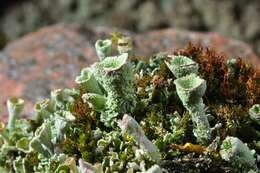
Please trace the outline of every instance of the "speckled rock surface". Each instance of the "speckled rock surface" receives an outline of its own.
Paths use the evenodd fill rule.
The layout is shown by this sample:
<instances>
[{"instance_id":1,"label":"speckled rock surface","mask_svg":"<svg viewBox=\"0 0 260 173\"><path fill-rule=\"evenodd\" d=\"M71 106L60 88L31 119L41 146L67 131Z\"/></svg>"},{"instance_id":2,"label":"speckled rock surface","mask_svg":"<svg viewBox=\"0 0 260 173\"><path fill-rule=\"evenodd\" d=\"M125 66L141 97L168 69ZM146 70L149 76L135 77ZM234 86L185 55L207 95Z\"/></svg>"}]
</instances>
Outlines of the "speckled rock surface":
<instances>
[{"instance_id":1,"label":"speckled rock surface","mask_svg":"<svg viewBox=\"0 0 260 173\"><path fill-rule=\"evenodd\" d=\"M6 109L5 107L6 99L11 96L23 97L26 101L26 108L23 115L32 115L32 106L34 102L42 98L48 97L51 90L59 88L71 87L75 86L74 80L75 76L79 73L80 69L96 61L96 54L93 45L96 39L108 36L111 32L117 30L112 28L103 28L99 27L93 28L84 28L74 25L57 24L53 26L47 27L39 30L9 44L0 54L0 114L6 117ZM245 57L256 64L260 61L249 46L239 41L226 38L214 33L198 33L185 31L181 31L173 29L166 29L139 34L135 34L124 30L123 33L133 36L136 53L141 56L149 56L160 51L166 51L171 52L178 48L185 46L190 42L195 43L200 43L205 46L215 48L218 52L222 52L232 57Z\"/></svg>"},{"instance_id":2,"label":"speckled rock surface","mask_svg":"<svg viewBox=\"0 0 260 173\"><path fill-rule=\"evenodd\" d=\"M5 0L9 6L2 4L0 8L4 10L0 17L0 47L1 45L1 36L4 43L4 37L8 40L13 40L25 34L36 30L44 26L60 22L65 22L70 23L75 22L81 25L100 26L111 26L121 28L125 28L134 31L146 31L159 28L172 27L189 30L204 31L211 31L220 33L226 36L242 40L253 45L255 50L260 54L260 22L259 18L260 12L260 1L258 0L206 0L94 0L46 0L42 1L36 0Z\"/></svg>"}]
</instances>

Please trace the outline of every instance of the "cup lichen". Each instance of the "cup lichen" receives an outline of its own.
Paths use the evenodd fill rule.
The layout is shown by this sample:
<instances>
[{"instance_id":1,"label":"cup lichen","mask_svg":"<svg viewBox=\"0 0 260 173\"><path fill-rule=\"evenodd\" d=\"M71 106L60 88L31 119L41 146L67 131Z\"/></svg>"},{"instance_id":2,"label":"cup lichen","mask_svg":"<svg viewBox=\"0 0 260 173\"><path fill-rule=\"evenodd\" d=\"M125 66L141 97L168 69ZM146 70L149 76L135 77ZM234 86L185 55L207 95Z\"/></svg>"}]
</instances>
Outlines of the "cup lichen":
<instances>
[{"instance_id":1,"label":"cup lichen","mask_svg":"<svg viewBox=\"0 0 260 173\"><path fill-rule=\"evenodd\" d=\"M91 93L102 94L103 94L101 89L99 85L94 76L93 72L89 68L85 68L82 70L80 75L76 77L75 82L81 86L84 90Z\"/></svg>"},{"instance_id":2,"label":"cup lichen","mask_svg":"<svg viewBox=\"0 0 260 173\"><path fill-rule=\"evenodd\" d=\"M22 99L13 97L13 98L8 99L7 102L7 107L9 115L9 118L7 128L11 131L14 127L15 129L15 122L16 120L22 112L24 107L24 100Z\"/></svg>"},{"instance_id":3,"label":"cup lichen","mask_svg":"<svg viewBox=\"0 0 260 173\"><path fill-rule=\"evenodd\" d=\"M172 55L174 56L168 56L171 58L169 62L165 61L166 64L171 71L177 79L178 78L183 77L187 75L192 73L197 74L198 74L198 70L199 68L198 64L191 59L185 56L178 56Z\"/></svg>"},{"instance_id":4,"label":"cup lichen","mask_svg":"<svg viewBox=\"0 0 260 173\"><path fill-rule=\"evenodd\" d=\"M260 104L256 104L252 106L249 110L249 114L251 119L260 125Z\"/></svg>"},{"instance_id":5,"label":"cup lichen","mask_svg":"<svg viewBox=\"0 0 260 173\"><path fill-rule=\"evenodd\" d=\"M103 40L97 40L95 44L96 51L98 56L100 60L102 60L106 57L110 56L112 53L112 41L110 39L107 39Z\"/></svg>"},{"instance_id":6,"label":"cup lichen","mask_svg":"<svg viewBox=\"0 0 260 173\"><path fill-rule=\"evenodd\" d=\"M194 127L193 131L195 136L196 136L198 141L202 144L208 144L211 139L211 129L205 111L205 106L203 102L202 98L205 93L206 89L206 80L202 79L197 75L199 67L198 64L191 59L187 57L183 56L173 56L170 62L165 61L168 67L177 79L173 81L176 86L176 90L178 95L184 106L189 112L191 115Z\"/></svg>"},{"instance_id":7,"label":"cup lichen","mask_svg":"<svg viewBox=\"0 0 260 173\"><path fill-rule=\"evenodd\" d=\"M25 102L19 98L10 98L7 103L9 118L7 126L0 121L0 172L45 173L59 173L63 172L80 173L105 173L120 172L133 173L212 172L255 172L259 171L257 163L260 151L259 142L259 101L260 91L256 81L257 77L256 71L240 59L232 59L228 60L208 50L204 51L199 47L189 46L169 56L168 53L159 53L151 57L149 61L137 59L133 53L133 42L129 37L121 36L116 41L109 39L97 41L95 45L98 56L100 60L89 67L83 69L74 81L79 85L75 88L57 89L51 92L50 98L37 102L34 106L34 113L31 119L19 119ZM241 88L241 93L233 94ZM119 55L113 54L119 51Z\"/></svg>"},{"instance_id":8,"label":"cup lichen","mask_svg":"<svg viewBox=\"0 0 260 173\"><path fill-rule=\"evenodd\" d=\"M211 130L208 119L205 112L205 106L203 102L202 96L203 96L206 90L206 81L202 79L194 74L192 74L176 79L174 82L176 86L177 93L182 102L184 106L189 112L191 115L194 127L194 134L197 138L198 141L203 144L207 144L210 142L211 138Z\"/></svg>"},{"instance_id":9,"label":"cup lichen","mask_svg":"<svg viewBox=\"0 0 260 173\"><path fill-rule=\"evenodd\" d=\"M101 121L105 122L105 126L111 126L115 125L116 121L115 122L116 117L121 116L125 113L133 113L136 105L136 96L133 81L134 79L130 64L127 60L129 55L126 53L120 54L122 55L112 57L108 57L96 65L96 75L100 77L98 77L99 81L103 87L107 94L105 99L107 100L106 105L105 111L101 113Z\"/></svg>"},{"instance_id":10,"label":"cup lichen","mask_svg":"<svg viewBox=\"0 0 260 173\"><path fill-rule=\"evenodd\" d=\"M238 170L240 169L244 169L244 171L256 170L257 168L256 164L256 160L254 156L254 151L250 151L250 150L247 145L244 144L241 140L236 137L229 136L225 138L225 139L222 143L220 151L221 158L229 162L238 168Z\"/></svg>"}]
</instances>

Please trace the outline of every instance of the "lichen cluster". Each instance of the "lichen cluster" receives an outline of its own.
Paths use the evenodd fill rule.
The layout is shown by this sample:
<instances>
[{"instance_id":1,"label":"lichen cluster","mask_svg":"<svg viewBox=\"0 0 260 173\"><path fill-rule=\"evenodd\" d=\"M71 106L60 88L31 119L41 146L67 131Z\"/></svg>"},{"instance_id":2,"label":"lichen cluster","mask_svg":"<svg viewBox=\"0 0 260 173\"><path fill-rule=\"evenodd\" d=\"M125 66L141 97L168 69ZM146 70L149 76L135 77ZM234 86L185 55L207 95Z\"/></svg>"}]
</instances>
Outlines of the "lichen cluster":
<instances>
[{"instance_id":1,"label":"lichen cluster","mask_svg":"<svg viewBox=\"0 0 260 173\"><path fill-rule=\"evenodd\" d=\"M84 68L76 78L77 88L69 89L59 89L51 92L51 97L35 104L34 109L34 116L30 119L23 119L19 118L25 103L22 99L14 98L9 99L7 103L9 114L8 126L1 122L0 133L0 172L39 173L63 173L67 172L74 173L126 173L142 172L146 173L183 172L258 172L258 162L257 158L260 151L260 113L259 99L260 95L258 71L240 59L228 59L218 55L214 52L190 45L186 48L175 52L171 54L161 53L155 55L146 60L139 60L133 50L133 45L130 38L122 36L114 38L103 40L98 40L95 45L99 61L88 67Z\"/></svg>"}]
</instances>

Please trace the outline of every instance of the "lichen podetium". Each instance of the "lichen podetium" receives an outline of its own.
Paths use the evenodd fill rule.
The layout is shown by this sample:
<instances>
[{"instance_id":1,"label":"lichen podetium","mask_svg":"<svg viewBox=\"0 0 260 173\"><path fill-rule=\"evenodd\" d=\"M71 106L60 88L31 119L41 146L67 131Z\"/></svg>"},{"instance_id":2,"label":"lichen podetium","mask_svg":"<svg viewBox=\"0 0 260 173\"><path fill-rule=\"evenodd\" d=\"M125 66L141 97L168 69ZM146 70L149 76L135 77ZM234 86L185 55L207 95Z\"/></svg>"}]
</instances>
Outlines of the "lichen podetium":
<instances>
[{"instance_id":1,"label":"lichen podetium","mask_svg":"<svg viewBox=\"0 0 260 173\"><path fill-rule=\"evenodd\" d=\"M16 172L21 173L66 173L133 173L137 172L150 173L222 172L226 173L233 172L258 172L260 148L260 105L259 70L239 58L235 59L220 56L212 50L206 49L190 44L185 49L177 50L172 54L159 53L147 58L147 60L139 60L134 52L132 39L121 34L104 40L98 40L95 45L99 61L88 67L84 68L76 78L77 88L58 89L51 92L51 97L36 103L34 107L34 116L30 119L20 119L25 103L21 98L10 98L7 102L9 117L7 126L1 121L0 126L0 173Z\"/></svg>"}]
</instances>

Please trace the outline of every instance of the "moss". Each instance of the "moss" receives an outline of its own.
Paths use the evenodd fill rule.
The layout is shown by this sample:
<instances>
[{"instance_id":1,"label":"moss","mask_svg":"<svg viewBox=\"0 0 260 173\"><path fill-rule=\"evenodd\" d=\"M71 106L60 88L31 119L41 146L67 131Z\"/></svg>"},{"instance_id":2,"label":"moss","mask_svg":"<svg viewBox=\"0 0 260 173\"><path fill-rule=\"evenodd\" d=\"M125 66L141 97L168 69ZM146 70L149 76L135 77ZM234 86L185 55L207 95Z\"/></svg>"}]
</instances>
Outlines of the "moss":
<instances>
[{"instance_id":1,"label":"moss","mask_svg":"<svg viewBox=\"0 0 260 173\"><path fill-rule=\"evenodd\" d=\"M228 57L218 54L212 49L205 49L197 45L190 44L185 48L174 52L177 55L181 55L190 57L197 62L200 66L199 72L205 80L211 82L208 82L208 88L205 95L208 101L215 102L226 103L231 102L235 104L242 104L247 109L257 102L259 100L260 90L258 86L259 84L259 69L252 68L252 65L244 61L240 58L237 59L234 65L234 75L230 75L228 69L227 63Z\"/></svg>"},{"instance_id":2,"label":"moss","mask_svg":"<svg viewBox=\"0 0 260 173\"><path fill-rule=\"evenodd\" d=\"M1 123L0 132L0 170L12 172L20 168L30 172L53 172L62 170L79 171L87 169L108 173L113 172L147 172L155 170L160 171L164 169L170 172L241 172L241 168L236 166L231 162L222 158L219 152L221 148L225 150L235 147L232 143L224 142L229 136L240 141L238 151L243 147L248 154L249 148L259 153L260 127L258 121L258 112L257 107L260 95L259 86L259 71L241 59L228 58L218 54L214 51L190 44L186 48L176 51L172 56L165 53L159 53L146 60L141 60L131 51L131 58L128 58L128 53L110 57L103 57L101 61L87 68L83 69L77 78L78 87L73 89L59 89L52 92L50 99L35 103L35 117L31 120L22 120L15 116L15 126L10 130ZM115 54L120 35L114 34L111 54ZM250 167L257 171L254 154L250 155ZM248 162L240 155L239 160L243 159L243 164L247 167ZM173 62L175 57L179 59L177 63ZM248 143L248 149L246 146L243 142ZM234 154L237 158L239 154Z\"/></svg>"}]
</instances>

